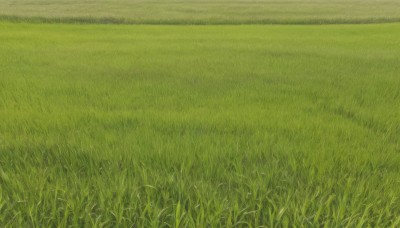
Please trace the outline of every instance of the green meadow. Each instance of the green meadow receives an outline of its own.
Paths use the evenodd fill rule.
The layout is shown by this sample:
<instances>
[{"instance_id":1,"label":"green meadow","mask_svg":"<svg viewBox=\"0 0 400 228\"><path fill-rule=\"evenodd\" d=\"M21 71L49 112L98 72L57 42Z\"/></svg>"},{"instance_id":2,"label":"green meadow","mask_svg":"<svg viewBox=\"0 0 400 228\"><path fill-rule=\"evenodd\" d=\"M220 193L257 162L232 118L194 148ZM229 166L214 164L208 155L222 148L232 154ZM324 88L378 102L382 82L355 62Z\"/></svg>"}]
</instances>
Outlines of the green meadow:
<instances>
[{"instance_id":1,"label":"green meadow","mask_svg":"<svg viewBox=\"0 0 400 228\"><path fill-rule=\"evenodd\" d=\"M384 11L364 8L352 15L342 11L332 16L308 7L299 7L293 15L290 10L297 5L323 3L316 0L287 2L286 12L274 17L278 24L310 22L317 23L339 18L345 24L327 25L251 25L248 11L233 6L247 2L234 1L231 9L216 19L208 9L214 2L198 2L190 7L205 10L206 14L156 14L145 23L152 15L132 13L132 17L127 16L131 8L120 7L125 3L133 7L135 1L116 1L106 16L95 8L75 12L73 1L25 1L15 2L0 0L0 109L0 227L400 227L400 23L358 24L353 23L370 23L371 18L382 18ZM285 2L255 2L247 5L258 12L253 22L267 23L269 15L261 12ZM368 1L364 7L378 5L393 13L384 17L395 20L397 1ZM142 25L102 25L98 23L125 23L114 19L117 14L127 18L125 22ZM142 2L149 7L147 12L162 8L163 2ZM182 24L215 24L211 25L164 25L182 17ZM93 4L106 11L101 5L115 2L103 0ZM237 11L242 13L233 22L230 14ZM221 21L247 25L218 25ZM226 6L225 2L216 2L217 6ZM89 5L89 0L75 3ZM157 21L159 25L144 25ZM339 0L327 4L340 4ZM326 10L328 5L318 5Z\"/></svg>"},{"instance_id":2,"label":"green meadow","mask_svg":"<svg viewBox=\"0 0 400 228\"><path fill-rule=\"evenodd\" d=\"M400 0L395 0L0 0L0 20L31 22L40 22L55 23L59 22L76 23L95 23L158 24L315 24L364 23L387 22L400 22Z\"/></svg>"}]
</instances>

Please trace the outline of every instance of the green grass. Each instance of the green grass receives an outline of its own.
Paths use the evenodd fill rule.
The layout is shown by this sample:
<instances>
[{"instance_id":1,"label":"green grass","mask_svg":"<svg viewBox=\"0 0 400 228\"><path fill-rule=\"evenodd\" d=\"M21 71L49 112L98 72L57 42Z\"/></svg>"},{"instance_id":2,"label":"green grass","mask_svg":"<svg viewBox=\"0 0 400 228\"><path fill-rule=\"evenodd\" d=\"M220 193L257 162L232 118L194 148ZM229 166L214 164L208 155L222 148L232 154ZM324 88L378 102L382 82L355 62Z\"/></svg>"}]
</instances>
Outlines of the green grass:
<instances>
[{"instance_id":1,"label":"green grass","mask_svg":"<svg viewBox=\"0 0 400 228\"><path fill-rule=\"evenodd\" d=\"M263 226L274 227L295 226L332 227L398 227L400 223L400 24L359 25L283 26L249 25L237 26L166 26L13 24L2 22L0 30L0 226L22 227L105 226L142 226L201 227Z\"/></svg>"},{"instance_id":2,"label":"green grass","mask_svg":"<svg viewBox=\"0 0 400 228\"><path fill-rule=\"evenodd\" d=\"M205 0L123 0L17 0L0 0L0 20L30 22L94 23L161 24L281 24L322 24L394 22L400 22L400 1L396 0L221 0L217 1Z\"/></svg>"}]
</instances>

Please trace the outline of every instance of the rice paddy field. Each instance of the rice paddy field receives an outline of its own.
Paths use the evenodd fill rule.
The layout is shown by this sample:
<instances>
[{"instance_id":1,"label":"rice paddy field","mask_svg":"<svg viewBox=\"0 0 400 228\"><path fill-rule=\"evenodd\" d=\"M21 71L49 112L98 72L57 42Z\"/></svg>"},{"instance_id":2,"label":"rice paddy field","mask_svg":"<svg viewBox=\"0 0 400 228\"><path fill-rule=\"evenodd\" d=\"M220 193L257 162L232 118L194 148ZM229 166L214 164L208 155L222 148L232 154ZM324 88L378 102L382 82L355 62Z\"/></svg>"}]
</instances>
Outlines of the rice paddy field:
<instances>
[{"instance_id":1,"label":"rice paddy field","mask_svg":"<svg viewBox=\"0 0 400 228\"><path fill-rule=\"evenodd\" d=\"M166 2L140 2L145 9L135 9L133 1L57 1L38 6L42 1L20 1L0 0L0 86L0 227L400 227L400 23L372 23L371 18L388 18L395 21L398 1L367 1L370 5L355 1L349 3L363 5L358 13L351 14L338 10L336 14L320 14L313 6L334 11L331 5L346 8L344 1L273 1L217 2L171 2L171 8L178 10L188 7L206 12L162 14L149 14L168 7ZM217 3L216 9L228 13L213 19L213 11L206 8ZM250 10L261 10L253 24L247 21L252 15ZM136 25L119 24L117 14ZM90 3L96 6L85 11L77 5ZM346 23L328 24L336 18L346 18ZM309 24L299 25L310 18L318 18ZM263 10L278 12L276 16L265 14ZM237 18L229 14L236 11L241 13ZM173 26L165 19L178 20ZM250 8L238 8L235 4L241 4ZM275 20L271 26L269 16ZM233 11L223 11L224 6ZM109 12L103 4L110 6Z\"/></svg>"}]
</instances>

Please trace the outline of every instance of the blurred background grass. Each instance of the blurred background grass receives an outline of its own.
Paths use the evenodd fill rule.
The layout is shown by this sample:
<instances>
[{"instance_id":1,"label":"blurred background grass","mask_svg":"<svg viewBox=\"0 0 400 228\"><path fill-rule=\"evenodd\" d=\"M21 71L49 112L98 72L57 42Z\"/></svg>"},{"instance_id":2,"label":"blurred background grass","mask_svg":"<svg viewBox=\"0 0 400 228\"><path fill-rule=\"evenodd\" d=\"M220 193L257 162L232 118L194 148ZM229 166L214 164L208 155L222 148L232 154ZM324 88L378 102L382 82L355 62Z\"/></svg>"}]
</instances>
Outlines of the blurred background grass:
<instances>
[{"instance_id":1,"label":"blurred background grass","mask_svg":"<svg viewBox=\"0 0 400 228\"><path fill-rule=\"evenodd\" d=\"M42 22L100 23L137 23L160 24L253 24L257 23L266 24L297 24L344 23L368 23L400 21L400 1L394 0L268 0L251 1L247 0L222 0L216 1L194 0L183 1L175 0L157 0L153 1L131 0L20 0L0 0L0 19L7 20L33 22L31 21Z\"/></svg>"}]
</instances>

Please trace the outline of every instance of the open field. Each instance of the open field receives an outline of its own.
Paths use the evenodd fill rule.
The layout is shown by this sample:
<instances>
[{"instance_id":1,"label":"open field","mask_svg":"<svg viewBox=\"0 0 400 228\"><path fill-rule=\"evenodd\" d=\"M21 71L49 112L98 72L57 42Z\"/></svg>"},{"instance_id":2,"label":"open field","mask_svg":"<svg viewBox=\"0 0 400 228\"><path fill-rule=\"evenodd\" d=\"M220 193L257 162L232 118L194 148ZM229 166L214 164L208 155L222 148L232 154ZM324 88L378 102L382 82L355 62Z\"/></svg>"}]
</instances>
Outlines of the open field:
<instances>
[{"instance_id":1,"label":"open field","mask_svg":"<svg viewBox=\"0 0 400 228\"><path fill-rule=\"evenodd\" d=\"M394 0L220 0L216 1L204 0L156 0L152 1L144 0L15 0L0 0L0 19L30 22L57 22L80 23L119 23L142 24L261 24L286 24L355 23L400 22L400 0Z\"/></svg>"},{"instance_id":2,"label":"open field","mask_svg":"<svg viewBox=\"0 0 400 228\"><path fill-rule=\"evenodd\" d=\"M0 27L0 226L26 227L73 226L183 226L279 226L352 227L358 226L395 227L400 226L400 24L360 25L280 26L250 25L234 26L64 25L11 23L1 22Z\"/></svg>"}]
</instances>

